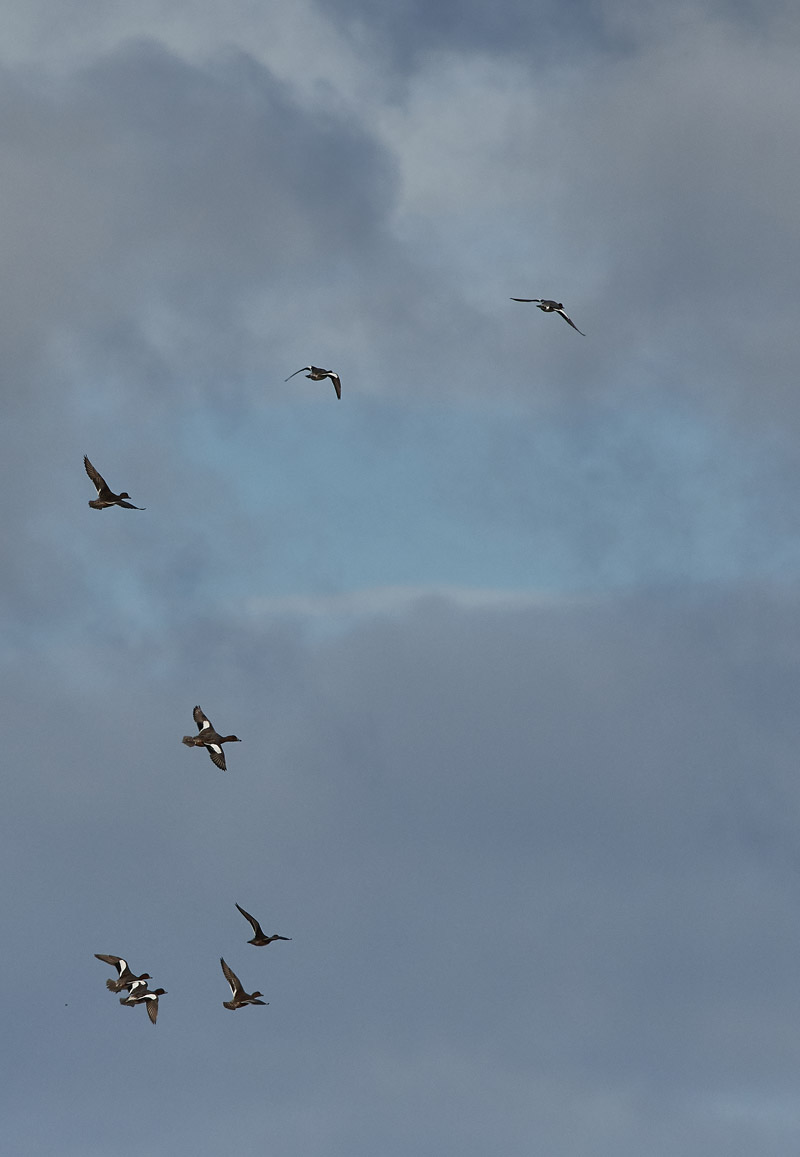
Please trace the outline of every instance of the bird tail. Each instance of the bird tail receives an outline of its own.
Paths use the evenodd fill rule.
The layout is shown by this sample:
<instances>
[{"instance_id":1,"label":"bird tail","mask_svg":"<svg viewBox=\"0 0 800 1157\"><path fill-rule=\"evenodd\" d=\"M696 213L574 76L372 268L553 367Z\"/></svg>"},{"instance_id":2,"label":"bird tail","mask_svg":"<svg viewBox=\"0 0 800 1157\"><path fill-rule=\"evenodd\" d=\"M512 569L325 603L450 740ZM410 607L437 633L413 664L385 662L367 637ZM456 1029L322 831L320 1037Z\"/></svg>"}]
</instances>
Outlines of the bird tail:
<instances>
[{"instance_id":1,"label":"bird tail","mask_svg":"<svg viewBox=\"0 0 800 1157\"><path fill-rule=\"evenodd\" d=\"M107 989L112 992L118 992L119 990L115 981L111 979L106 979L106 985Z\"/></svg>"},{"instance_id":2,"label":"bird tail","mask_svg":"<svg viewBox=\"0 0 800 1157\"><path fill-rule=\"evenodd\" d=\"M183 744L190 746L195 746L195 737L187 735L184 735L182 739Z\"/></svg>"}]
</instances>

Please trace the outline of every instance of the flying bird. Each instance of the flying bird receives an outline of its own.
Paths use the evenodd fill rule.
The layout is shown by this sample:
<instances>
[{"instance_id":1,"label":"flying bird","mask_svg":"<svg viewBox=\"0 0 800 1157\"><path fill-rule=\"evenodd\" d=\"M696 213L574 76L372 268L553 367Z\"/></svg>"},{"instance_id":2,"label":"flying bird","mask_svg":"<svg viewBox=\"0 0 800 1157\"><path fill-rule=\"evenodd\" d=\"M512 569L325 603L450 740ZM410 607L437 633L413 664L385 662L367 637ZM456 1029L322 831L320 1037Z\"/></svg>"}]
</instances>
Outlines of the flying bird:
<instances>
[{"instance_id":1,"label":"flying bird","mask_svg":"<svg viewBox=\"0 0 800 1157\"><path fill-rule=\"evenodd\" d=\"M84 462L86 473L97 489L98 498L89 501L89 507L100 510L115 505L130 509L143 510L146 508L139 508L124 500L131 497L127 492L122 492L118 495L112 492L103 478L89 460L88 456L84 455Z\"/></svg>"},{"instance_id":2,"label":"flying bird","mask_svg":"<svg viewBox=\"0 0 800 1157\"><path fill-rule=\"evenodd\" d=\"M254 937L247 942L256 946L265 946L276 940L285 940L287 941L293 939L276 934L269 936L265 935L258 921L241 907L236 903L235 905L240 912L251 924L254 932Z\"/></svg>"},{"instance_id":3,"label":"flying bird","mask_svg":"<svg viewBox=\"0 0 800 1157\"><path fill-rule=\"evenodd\" d=\"M222 771L226 771L226 761L221 745L226 742L240 742L239 738L234 735L221 736L214 728L198 704L193 711L193 716L200 732L195 736L184 736L182 742L189 746L205 747L208 752L213 763Z\"/></svg>"},{"instance_id":4,"label":"flying bird","mask_svg":"<svg viewBox=\"0 0 800 1157\"><path fill-rule=\"evenodd\" d=\"M151 1023L155 1025L158 1017L159 997L167 992L161 988L151 991L145 987L145 991L140 991L135 988L130 991L126 997L120 999L121 1005L131 1006L142 1003L146 1005L149 1018Z\"/></svg>"},{"instance_id":5,"label":"flying bird","mask_svg":"<svg viewBox=\"0 0 800 1157\"><path fill-rule=\"evenodd\" d=\"M538 308L544 312L555 312L560 314L568 324L582 336L586 336L574 323L565 312L563 304L549 299L525 299L511 298L511 300L528 303L536 303Z\"/></svg>"},{"instance_id":6,"label":"flying bird","mask_svg":"<svg viewBox=\"0 0 800 1157\"><path fill-rule=\"evenodd\" d=\"M134 998L146 994L149 990L147 981L150 977L146 979L141 978L130 983L128 987L128 992L126 996L120 999L120 1003L128 1005L132 1007L135 1002ZM112 982L107 982L107 986L111 983Z\"/></svg>"},{"instance_id":7,"label":"flying bird","mask_svg":"<svg viewBox=\"0 0 800 1157\"><path fill-rule=\"evenodd\" d=\"M231 1010L235 1010L248 1004L265 1005L269 1003L259 999L263 994L257 991L252 994L246 994L238 978L224 960L220 958L222 970L231 988L232 994L232 1000L223 1002L223 1006Z\"/></svg>"},{"instance_id":8,"label":"flying bird","mask_svg":"<svg viewBox=\"0 0 800 1157\"><path fill-rule=\"evenodd\" d=\"M285 381L287 382L297 374L307 370L306 377L315 381L319 381L329 377L332 382L338 399L341 399L341 384L339 375L334 372L319 367L311 366L305 366L291 374Z\"/></svg>"},{"instance_id":9,"label":"flying bird","mask_svg":"<svg viewBox=\"0 0 800 1157\"><path fill-rule=\"evenodd\" d=\"M134 975L125 960L114 955L94 954L96 958L116 968L118 976L116 981L110 979L105 982L109 991L118 992L124 989L131 989L132 985L151 979L150 974L145 973L140 976Z\"/></svg>"}]
</instances>

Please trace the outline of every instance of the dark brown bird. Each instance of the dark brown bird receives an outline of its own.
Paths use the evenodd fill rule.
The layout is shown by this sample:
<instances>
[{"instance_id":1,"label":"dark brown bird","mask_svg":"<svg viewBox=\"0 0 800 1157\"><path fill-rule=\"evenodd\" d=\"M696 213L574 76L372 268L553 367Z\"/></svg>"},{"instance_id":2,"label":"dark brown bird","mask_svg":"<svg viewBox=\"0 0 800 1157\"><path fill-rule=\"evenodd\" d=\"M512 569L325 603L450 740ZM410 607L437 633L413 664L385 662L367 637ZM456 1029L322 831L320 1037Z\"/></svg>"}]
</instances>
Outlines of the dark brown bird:
<instances>
[{"instance_id":1,"label":"dark brown bird","mask_svg":"<svg viewBox=\"0 0 800 1157\"><path fill-rule=\"evenodd\" d=\"M96 958L117 969L118 977L116 981L110 979L105 982L109 991L118 992L124 989L130 989L137 982L144 982L152 977L147 973L137 976L133 974L125 960L116 956L103 954L95 954Z\"/></svg>"},{"instance_id":2,"label":"dark brown bird","mask_svg":"<svg viewBox=\"0 0 800 1157\"><path fill-rule=\"evenodd\" d=\"M146 508L139 508L124 500L130 498L127 492L113 493L105 481L92 464L86 455L84 455L84 462L86 473L97 489L98 498L87 503L94 509L103 509L115 505L130 509L142 510Z\"/></svg>"},{"instance_id":3,"label":"dark brown bird","mask_svg":"<svg viewBox=\"0 0 800 1157\"><path fill-rule=\"evenodd\" d=\"M235 905L240 912L251 924L254 932L254 937L247 942L256 946L265 946L276 940L283 940L287 941L293 939L276 934L269 936L265 935L258 921L241 907L236 903Z\"/></svg>"},{"instance_id":4,"label":"dark brown bird","mask_svg":"<svg viewBox=\"0 0 800 1157\"><path fill-rule=\"evenodd\" d=\"M200 732L195 736L184 736L182 742L189 746L204 746L208 752L213 763L222 771L226 771L226 761L221 745L226 742L240 742L239 738L234 735L221 736L213 727L199 705L193 709L193 716Z\"/></svg>"},{"instance_id":5,"label":"dark brown bird","mask_svg":"<svg viewBox=\"0 0 800 1157\"><path fill-rule=\"evenodd\" d=\"M544 312L555 312L560 314L568 324L582 336L586 336L574 323L568 316L564 310L563 304L549 299L525 299L511 298L511 300L528 303L536 303L538 308Z\"/></svg>"},{"instance_id":6,"label":"dark brown bird","mask_svg":"<svg viewBox=\"0 0 800 1157\"><path fill-rule=\"evenodd\" d=\"M146 1004L148 1015L151 1022L155 1025L158 1017L159 997L167 992L161 988L151 991L145 985L144 990L136 986L128 993L128 997L120 998L120 1003L127 1006L131 1006L142 1003Z\"/></svg>"},{"instance_id":7,"label":"dark brown bird","mask_svg":"<svg viewBox=\"0 0 800 1157\"><path fill-rule=\"evenodd\" d=\"M332 382L338 399L341 399L341 383L338 374L322 368L313 366L306 366L296 371L285 380L287 382L297 374L307 370L306 377L315 381L319 381L329 377Z\"/></svg>"},{"instance_id":8,"label":"dark brown bird","mask_svg":"<svg viewBox=\"0 0 800 1157\"><path fill-rule=\"evenodd\" d=\"M235 1010L248 1004L265 1005L269 1003L259 999L263 994L257 991L251 994L245 992L238 978L224 960L220 958L221 968L232 990L232 1000L223 1002L223 1006L231 1010Z\"/></svg>"}]
</instances>

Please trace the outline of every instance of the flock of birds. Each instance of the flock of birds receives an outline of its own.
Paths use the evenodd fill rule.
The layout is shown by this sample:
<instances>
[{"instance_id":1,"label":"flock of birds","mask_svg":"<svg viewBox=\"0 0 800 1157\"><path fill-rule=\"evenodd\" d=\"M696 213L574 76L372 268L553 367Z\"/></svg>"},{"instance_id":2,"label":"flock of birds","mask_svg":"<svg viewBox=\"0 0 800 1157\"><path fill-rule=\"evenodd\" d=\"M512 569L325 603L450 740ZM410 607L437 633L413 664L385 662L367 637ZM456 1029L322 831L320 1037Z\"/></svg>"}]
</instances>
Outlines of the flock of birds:
<instances>
[{"instance_id":1,"label":"flock of birds","mask_svg":"<svg viewBox=\"0 0 800 1157\"><path fill-rule=\"evenodd\" d=\"M156 1024L159 1006L159 997L167 994L163 988L150 989L147 982L153 977L147 972L135 976L124 958L109 954L95 953L96 958L117 969L117 978L105 981L107 988L116 994L126 989L126 995L120 998L120 1004L127 1007L144 1004L152 1024ZM222 744L228 742L241 742L236 735L221 736L215 729L198 704L192 712L198 728L198 735L185 735L182 741L185 745L205 748L216 767L223 771L227 770ZM259 999L263 994L259 991L247 993L236 974L221 956L220 962L223 973L231 989L231 999L222 1002L225 1008L235 1010L250 1004L263 1006L269 1003ZM107 492L107 500L91 501L89 505L98 509L115 504L134 509L140 509L123 500L128 494L114 495L85 457L86 471L96 482L98 493ZM288 941L292 938L277 934L267 935L256 918L236 903L236 907L251 925L254 935L247 943L256 946L266 946L278 940Z\"/></svg>"},{"instance_id":2,"label":"flock of birds","mask_svg":"<svg viewBox=\"0 0 800 1157\"><path fill-rule=\"evenodd\" d=\"M151 1023L156 1025L160 997L167 994L163 988L150 989L148 982L153 977L147 972L135 976L124 958L109 954L95 953L96 958L116 969L117 977L106 981L107 988L113 993L126 992L119 1002L122 1006L131 1007L141 1004L145 1006ZM198 704L193 710L193 716L198 729L197 735L183 735L182 743L191 747L204 747L215 766L224 772L228 769L222 745L229 742L241 742L236 735L220 735ZM137 510L145 509L131 504L128 492L114 493L86 455L84 455L85 471L97 490L97 498L88 502L89 507L100 510L113 506ZM225 1009L234 1010L249 1005L266 1005L261 992L247 993L237 976L221 956L220 963L223 974L231 989L231 999L222 1002ZM247 943L256 946L266 946L275 941L292 939L278 934L266 935L256 919L236 903L236 907L251 925L254 935ZM341 383L338 373L310 365L293 372L285 381L307 370L306 377L314 381L319 381L329 378L334 386L337 398L341 400ZM563 304L550 299L530 299L510 298L515 301L534 304L545 313L558 313L578 333L585 336L564 311Z\"/></svg>"},{"instance_id":3,"label":"flock of birds","mask_svg":"<svg viewBox=\"0 0 800 1157\"><path fill-rule=\"evenodd\" d=\"M124 958L109 954L95 953L96 958L116 969L117 979L107 979L106 986L113 993L127 992L119 1001L122 1006L132 1007L138 1004L145 1005L151 1023L155 1025L158 1017L159 997L167 994L163 988L150 989L147 982L153 977L147 972L135 976ZM235 1010L250 1004L263 1006L269 1003L259 999L263 994L258 991L247 993L236 974L221 956L220 962L223 973L231 989L231 1000L221 1002L226 1009ZM251 923L254 935L247 943L257 946L265 946L277 940L291 940L291 938L276 934L266 935L257 920L236 903L237 910Z\"/></svg>"}]
</instances>

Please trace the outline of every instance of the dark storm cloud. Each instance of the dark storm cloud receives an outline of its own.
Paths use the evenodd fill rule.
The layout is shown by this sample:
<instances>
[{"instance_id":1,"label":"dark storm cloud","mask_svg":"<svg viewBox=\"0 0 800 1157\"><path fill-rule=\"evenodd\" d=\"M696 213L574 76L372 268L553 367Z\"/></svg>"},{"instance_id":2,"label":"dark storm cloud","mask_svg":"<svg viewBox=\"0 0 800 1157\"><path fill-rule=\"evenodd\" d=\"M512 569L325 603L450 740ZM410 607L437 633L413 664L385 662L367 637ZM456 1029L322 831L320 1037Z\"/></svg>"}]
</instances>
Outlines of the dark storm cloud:
<instances>
[{"instance_id":1,"label":"dark storm cloud","mask_svg":"<svg viewBox=\"0 0 800 1157\"><path fill-rule=\"evenodd\" d=\"M317 266L323 278L342 251L358 254L374 232L391 194L391 168L375 144L334 114L302 111L270 73L243 52L231 52L206 67L192 66L151 42L129 44L58 83L24 69L3 74L0 132L5 158L3 246L7 265L2 304L11 337L29 333L31 343L49 324L82 327L97 342L114 340L114 327L135 322L145 329L141 313L165 305L199 323L219 311L217 326L223 330L246 292L295 268L307 281Z\"/></svg>"}]
</instances>

